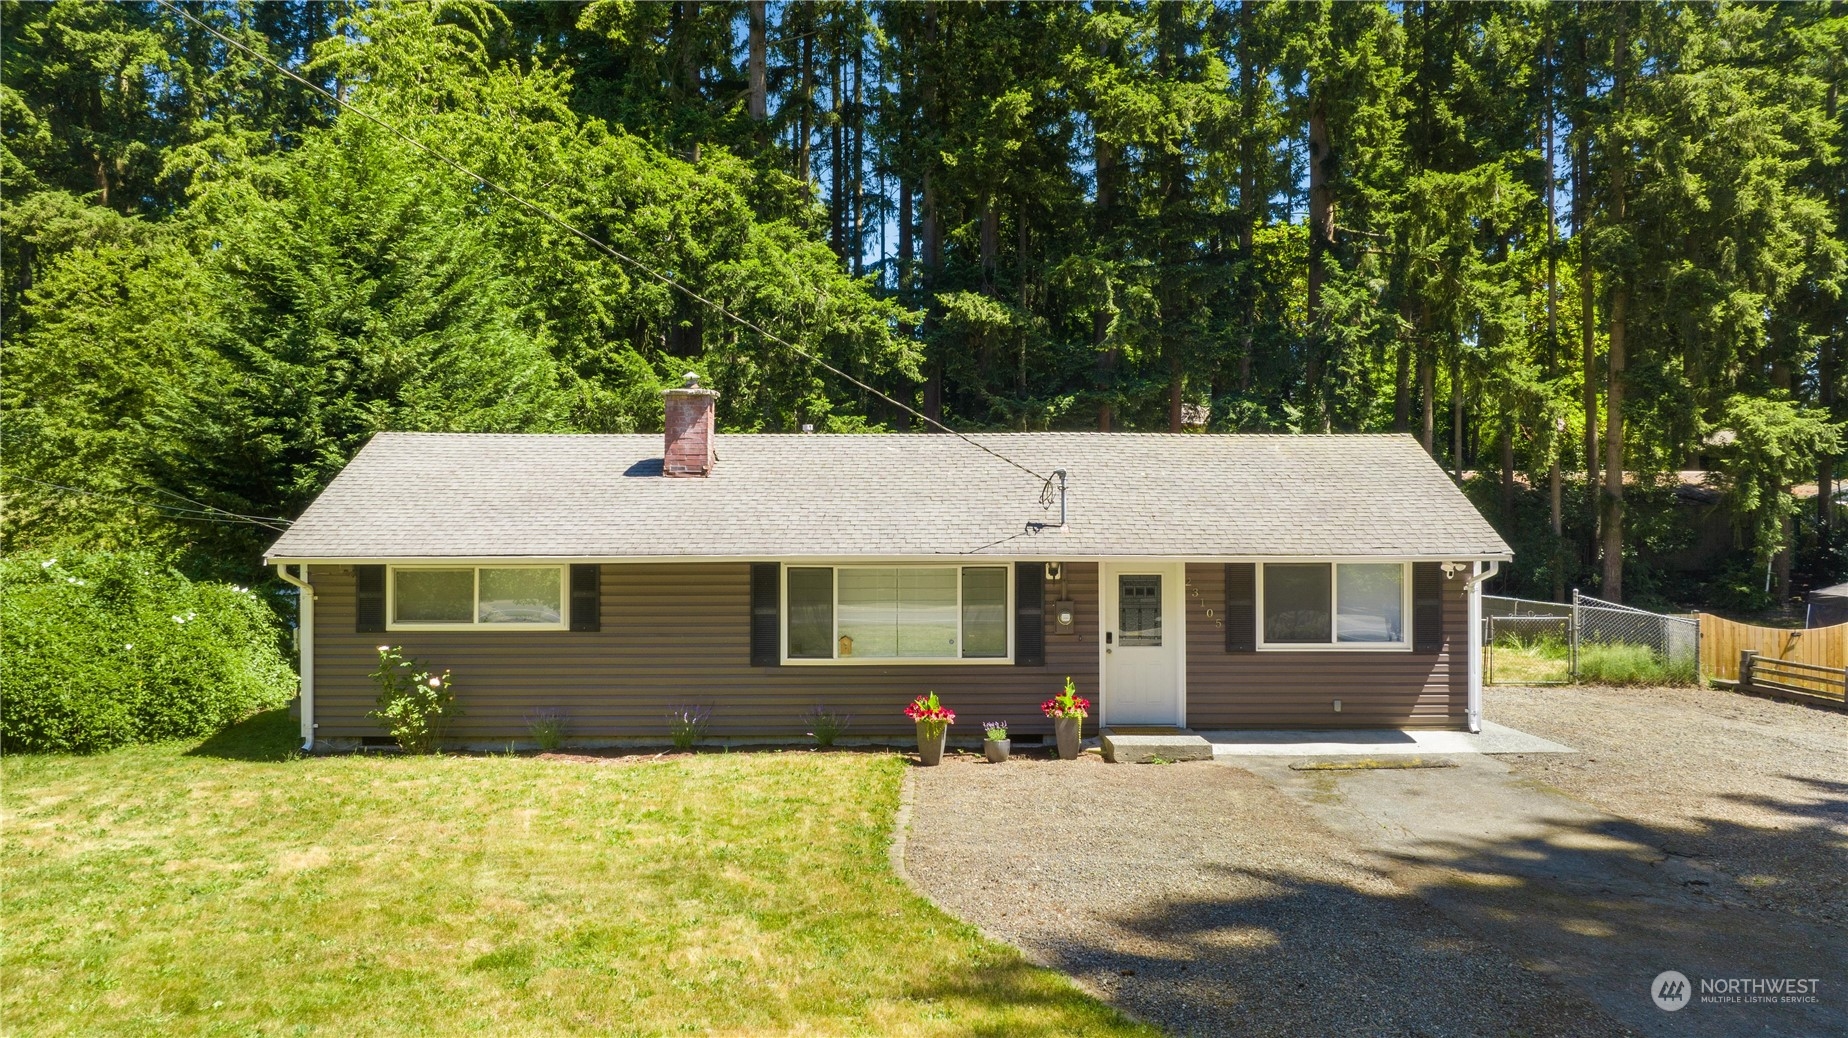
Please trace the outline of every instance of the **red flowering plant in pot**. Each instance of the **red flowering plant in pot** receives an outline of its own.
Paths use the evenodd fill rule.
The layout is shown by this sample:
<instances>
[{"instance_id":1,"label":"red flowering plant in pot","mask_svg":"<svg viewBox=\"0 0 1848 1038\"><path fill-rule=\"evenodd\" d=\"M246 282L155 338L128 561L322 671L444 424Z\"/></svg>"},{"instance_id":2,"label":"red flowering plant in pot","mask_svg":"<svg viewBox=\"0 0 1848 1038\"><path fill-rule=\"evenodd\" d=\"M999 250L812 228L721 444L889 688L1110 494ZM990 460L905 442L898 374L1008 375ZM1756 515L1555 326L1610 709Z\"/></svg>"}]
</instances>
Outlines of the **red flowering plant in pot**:
<instances>
[{"instance_id":1,"label":"red flowering plant in pot","mask_svg":"<svg viewBox=\"0 0 1848 1038\"><path fill-rule=\"evenodd\" d=\"M1088 699L1078 696L1074 681L1068 675L1062 692L1041 704L1043 713L1054 720L1058 751L1061 759L1070 760L1078 756L1081 744L1082 721L1088 714L1091 704Z\"/></svg>"},{"instance_id":2,"label":"red flowering plant in pot","mask_svg":"<svg viewBox=\"0 0 1848 1038\"><path fill-rule=\"evenodd\" d=\"M915 722L920 762L923 766L934 766L940 763L947 736L948 727L955 722L955 712L942 705L934 691L918 697L904 710L905 714Z\"/></svg>"}]
</instances>

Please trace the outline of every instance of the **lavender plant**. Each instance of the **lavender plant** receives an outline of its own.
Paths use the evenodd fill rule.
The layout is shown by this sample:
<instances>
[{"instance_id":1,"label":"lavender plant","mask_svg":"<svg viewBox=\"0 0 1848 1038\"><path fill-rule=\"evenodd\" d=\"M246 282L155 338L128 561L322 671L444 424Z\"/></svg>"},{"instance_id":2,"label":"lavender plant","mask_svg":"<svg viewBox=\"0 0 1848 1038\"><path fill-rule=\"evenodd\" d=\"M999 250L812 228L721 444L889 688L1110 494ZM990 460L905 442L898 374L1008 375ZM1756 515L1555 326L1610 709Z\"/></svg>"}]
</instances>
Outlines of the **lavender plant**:
<instances>
[{"instance_id":1,"label":"lavender plant","mask_svg":"<svg viewBox=\"0 0 1848 1038\"><path fill-rule=\"evenodd\" d=\"M830 711L822 704L818 704L803 718L808 729L807 734L814 739L819 748L830 748L839 736L845 732L851 723L851 715L839 714Z\"/></svg>"},{"instance_id":2,"label":"lavender plant","mask_svg":"<svg viewBox=\"0 0 1848 1038\"><path fill-rule=\"evenodd\" d=\"M709 708L694 703L672 709L667 716L671 741L676 750L689 751L704 738L710 724L711 712Z\"/></svg>"}]
</instances>

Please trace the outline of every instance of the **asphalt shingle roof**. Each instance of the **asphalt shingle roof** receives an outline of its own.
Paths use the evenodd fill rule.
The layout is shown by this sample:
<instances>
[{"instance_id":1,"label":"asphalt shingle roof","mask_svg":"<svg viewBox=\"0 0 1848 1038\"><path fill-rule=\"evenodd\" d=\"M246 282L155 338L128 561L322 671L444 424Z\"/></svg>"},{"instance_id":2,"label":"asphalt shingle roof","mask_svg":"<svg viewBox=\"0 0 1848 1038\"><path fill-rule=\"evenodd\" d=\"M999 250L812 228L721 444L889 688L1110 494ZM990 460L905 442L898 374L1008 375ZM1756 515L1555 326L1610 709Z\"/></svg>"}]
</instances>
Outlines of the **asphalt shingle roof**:
<instances>
[{"instance_id":1,"label":"asphalt shingle roof","mask_svg":"<svg viewBox=\"0 0 1848 1038\"><path fill-rule=\"evenodd\" d=\"M1104 556L1289 556L1510 557L1510 549L1413 438L1405 435L1227 435L1052 432L978 435L978 441L1042 474L1062 467L1069 474L1069 529L1019 536L1028 521L1058 522L1057 502L1043 510L1034 478L950 435L718 435L718 463L706 479L660 476L661 438L655 435L534 435L381 433L371 441L268 552L272 559L364 559L529 556L560 557L705 556L748 557L981 554L1033 558Z\"/></svg>"}]
</instances>

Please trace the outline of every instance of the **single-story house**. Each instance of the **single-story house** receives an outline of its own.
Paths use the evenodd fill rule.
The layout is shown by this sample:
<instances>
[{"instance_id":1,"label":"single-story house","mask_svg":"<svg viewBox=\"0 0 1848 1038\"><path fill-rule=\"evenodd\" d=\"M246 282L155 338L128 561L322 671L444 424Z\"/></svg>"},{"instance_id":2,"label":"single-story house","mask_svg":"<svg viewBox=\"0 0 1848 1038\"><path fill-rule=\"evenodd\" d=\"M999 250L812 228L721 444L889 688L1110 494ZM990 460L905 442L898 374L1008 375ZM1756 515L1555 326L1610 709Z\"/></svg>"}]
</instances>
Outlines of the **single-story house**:
<instances>
[{"instance_id":1,"label":"single-story house","mask_svg":"<svg viewBox=\"0 0 1848 1038\"><path fill-rule=\"evenodd\" d=\"M300 587L301 726L306 746L337 750L385 740L372 719L378 646L387 642L450 671L463 713L449 733L460 744L504 746L525 740L534 717L562 713L573 739L589 745L663 741L674 706L706 706L713 739L801 741L815 706L851 716L850 736L898 739L911 733L901 708L923 691L936 691L965 724L952 734L979 738L981 720L1007 720L1018 739L1052 732L1039 707L1071 677L1095 706L1088 724L1245 728L1427 727L1477 730L1480 719L1480 586L1511 550L1410 435L1179 435L1070 432L952 435L715 434L712 391L691 385L666 392L666 436L382 433L374 437L271 548L266 560Z\"/></svg>"}]
</instances>

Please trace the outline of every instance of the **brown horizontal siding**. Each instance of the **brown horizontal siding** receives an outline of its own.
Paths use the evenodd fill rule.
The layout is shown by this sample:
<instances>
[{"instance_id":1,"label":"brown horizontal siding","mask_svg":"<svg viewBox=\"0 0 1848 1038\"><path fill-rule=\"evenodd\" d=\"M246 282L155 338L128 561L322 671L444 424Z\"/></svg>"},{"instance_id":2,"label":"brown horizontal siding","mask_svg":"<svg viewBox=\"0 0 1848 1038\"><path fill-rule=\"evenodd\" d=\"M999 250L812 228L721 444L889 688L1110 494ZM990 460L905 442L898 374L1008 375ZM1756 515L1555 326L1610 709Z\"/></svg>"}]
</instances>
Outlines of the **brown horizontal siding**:
<instances>
[{"instance_id":1,"label":"brown horizontal siding","mask_svg":"<svg viewBox=\"0 0 1848 1038\"><path fill-rule=\"evenodd\" d=\"M1223 565L1196 564L1187 566L1187 721L1196 730L1227 728L1341 728L1386 727L1461 728L1467 724L1468 598L1461 579L1443 582L1443 646L1439 653L1312 651L1226 653L1223 626L1225 590ZM1334 699L1343 700L1339 715L1331 707Z\"/></svg>"},{"instance_id":2,"label":"brown horizontal siding","mask_svg":"<svg viewBox=\"0 0 1848 1038\"><path fill-rule=\"evenodd\" d=\"M476 741L525 738L529 719L552 710L568 715L573 738L665 738L665 712L675 705L697 703L712 709L712 736L803 738L803 715L818 703L853 716L849 736L902 736L911 730L901 710L914 695L934 689L959 714L958 735L978 735L983 720L1005 719L1021 734L1051 733L1038 708L1071 674L1088 694L1096 693L1097 570L1094 564L1066 564L1066 583L1047 581L1047 666L977 665L933 666L793 666L758 668L749 665L749 567L747 563L609 564L602 568L600 632L354 632L354 575L351 567L315 567L315 717L320 738L351 738L383 734L366 713L374 707L376 646L389 643L452 673L463 714L450 728L453 738ZM1052 602L1068 593L1076 604L1075 635L1052 635Z\"/></svg>"}]
</instances>

